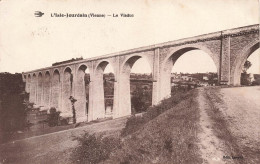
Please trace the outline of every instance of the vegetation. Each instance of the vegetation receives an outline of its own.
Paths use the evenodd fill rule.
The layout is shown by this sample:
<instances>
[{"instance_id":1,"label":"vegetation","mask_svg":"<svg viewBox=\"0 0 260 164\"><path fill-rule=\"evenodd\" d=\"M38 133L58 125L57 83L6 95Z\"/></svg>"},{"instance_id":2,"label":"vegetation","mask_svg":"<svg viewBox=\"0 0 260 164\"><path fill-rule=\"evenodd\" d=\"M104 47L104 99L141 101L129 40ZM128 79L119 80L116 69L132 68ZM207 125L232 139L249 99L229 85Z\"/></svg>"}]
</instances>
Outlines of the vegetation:
<instances>
[{"instance_id":1,"label":"vegetation","mask_svg":"<svg viewBox=\"0 0 260 164\"><path fill-rule=\"evenodd\" d=\"M189 93L184 93L179 90L172 94L171 98L163 100L159 105L152 107L148 108L146 113L142 116L144 117L138 117L134 116L130 117L127 121L126 126L122 131L122 136L125 136L130 134L140 129L141 125L142 125L153 119L162 113L174 107L175 106L180 102L190 96Z\"/></svg>"},{"instance_id":2,"label":"vegetation","mask_svg":"<svg viewBox=\"0 0 260 164\"><path fill-rule=\"evenodd\" d=\"M256 79L255 81L253 81L251 85L253 86L260 85L260 78Z\"/></svg>"},{"instance_id":3,"label":"vegetation","mask_svg":"<svg viewBox=\"0 0 260 164\"><path fill-rule=\"evenodd\" d=\"M246 85L247 86L251 85L250 75L245 72L241 73L241 85Z\"/></svg>"},{"instance_id":4,"label":"vegetation","mask_svg":"<svg viewBox=\"0 0 260 164\"><path fill-rule=\"evenodd\" d=\"M57 109L53 107L51 108L50 109L50 114L48 114L48 116L47 120L48 124L50 127L57 126L58 126L59 122L60 112L55 110Z\"/></svg>"},{"instance_id":5,"label":"vegetation","mask_svg":"<svg viewBox=\"0 0 260 164\"><path fill-rule=\"evenodd\" d=\"M198 154L198 147L196 146L199 116L197 101L192 98L197 96L197 91L195 90L190 92L181 94L177 94L170 98L165 100L159 105L148 110L147 114L145 114L143 118L133 120L133 116L127 123L127 127L123 130L122 136L125 136L122 144L122 148L113 153L107 161L111 162L116 161L120 163L170 163L194 163L200 163L202 162Z\"/></svg>"},{"instance_id":6,"label":"vegetation","mask_svg":"<svg viewBox=\"0 0 260 164\"><path fill-rule=\"evenodd\" d=\"M116 138L98 136L86 134L85 136L77 138L80 144L79 148L76 148L72 156L72 160L81 163L100 163L98 162L110 163L169 163L170 160L173 163L203 163L198 153L198 148L196 144L199 118L199 113L197 103L197 101L192 98L197 96L197 90L193 90L186 93L176 92L171 98L163 100L159 105L149 108L143 117L133 116L128 119L126 125L121 134L120 139Z\"/></svg>"},{"instance_id":7,"label":"vegetation","mask_svg":"<svg viewBox=\"0 0 260 164\"><path fill-rule=\"evenodd\" d=\"M247 71L252 65L252 63L251 62L247 60L244 64L242 69L241 78L241 85L251 85L251 81L250 76L247 72Z\"/></svg>"},{"instance_id":8,"label":"vegetation","mask_svg":"<svg viewBox=\"0 0 260 164\"><path fill-rule=\"evenodd\" d=\"M117 149L121 148L120 147L121 142L119 138L109 137L111 138L101 136L97 136L93 134L85 133L85 134L79 137L75 137L74 140L76 140L79 142L79 146L74 150L72 154L71 159L73 163L88 163L93 164L101 162L107 159L111 153Z\"/></svg>"},{"instance_id":9,"label":"vegetation","mask_svg":"<svg viewBox=\"0 0 260 164\"><path fill-rule=\"evenodd\" d=\"M131 107L132 111L131 111L133 114L138 113L145 112L152 104L152 90L150 90L144 87L143 89L141 84L139 85L137 85L137 87L133 93L132 92L131 99Z\"/></svg>"},{"instance_id":10,"label":"vegetation","mask_svg":"<svg viewBox=\"0 0 260 164\"><path fill-rule=\"evenodd\" d=\"M252 66L252 63L251 62L247 60L244 64L242 70L243 73L246 73L248 69Z\"/></svg>"},{"instance_id":11,"label":"vegetation","mask_svg":"<svg viewBox=\"0 0 260 164\"><path fill-rule=\"evenodd\" d=\"M26 108L24 104L24 100L26 96L27 95L23 92L25 86L22 80L22 76L23 75L19 74L1 73L0 76L0 127L0 142L6 138L8 139L12 133L18 130L22 130L26 125Z\"/></svg>"}]
</instances>

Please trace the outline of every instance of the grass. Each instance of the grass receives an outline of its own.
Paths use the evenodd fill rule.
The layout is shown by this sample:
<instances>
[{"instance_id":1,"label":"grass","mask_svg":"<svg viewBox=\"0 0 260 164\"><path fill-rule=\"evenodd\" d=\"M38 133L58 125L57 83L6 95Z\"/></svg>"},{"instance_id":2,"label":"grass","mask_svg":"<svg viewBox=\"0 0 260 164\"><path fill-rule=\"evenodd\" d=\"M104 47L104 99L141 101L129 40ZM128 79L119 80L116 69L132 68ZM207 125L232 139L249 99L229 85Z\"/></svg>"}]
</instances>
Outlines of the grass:
<instances>
[{"instance_id":1,"label":"grass","mask_svg":"<svg viewBox=\"0 0 260 164\"><path fill-rule=\"evenodd\" d=\"M186 98L190 97L190 92L185 92L177 91L170 97L172 98L165 99L158 105L154 106L149 108L145 114L144 113L142 117L131 116L127 121L126 126L122 131L122 137L126 136L133 133L141 128L142 126L143 125L156 117L162 113L176 106L176 104L177 104L183 100L188 99Z\"/></svg>"},{"instance_id":2,"label":"grass","mask_svg":"<svg viewBox=\"0 0 260 164\"><path fill-rule=\"evenodd\" d=\"M220 89L205 89L206 98L207 98L209 106L210 106L209 110L207 110L207 112L212 121L213 128L212 128L215 135L224 142L226 148L228 153L231 153L226 155L237 157L242 155L243 159L233 160L234 163L244 164L245 163L260 163L259 153L260 155L260 149L255 150L245 145L239 145L237 138L234 136L229 127L229 125L223 114L215 104L218 103L218 104L222 104L224 103L220 97Z\"/></svg>"},{"instance_id":3,"label":"grass","mask_svg":"<svg viewBox=\"0 0 260 164\"><path fill-rule=\"evenodd\" d=\"M137 128L126 135L122 144L122 148L113 153L107 161L108 163L112 163L116 161L119 163L194 163L203 163L198 153L199 149L197 145L198 140L197 133L199 126L199 113L197 100L193 98L197 98L197 90L194 90L187 93L174 95L173 97L163 101L162 104L148 110L147 114L143 118L145 123Z\"/></svg>"},{"instance_id":4,"label":"grass","mask_svg":"<svg viewBox=\"0 0 260 164\"><path fill-rule=\"evenodd\" d=\"M102 140L108 140L107 144L113 141L121 141L115 143L116 146L112 148L108 156L106 153L103 157L101 152L99 156L94 157L99 158L103 160L96 162L109 163L154 163L190 163L194 164L198 163L202 163L202 159L199 154L199 149L197 145L198 140L197 133L199 126L199 117L200 115L196 98L198 93L197 89L186 93L179 93L174 95L170 98L162 101L160 105L150 108L143 117L131 117L127 122L127 124L121 135L116 138L97 137L91 141L97 145L106 145ZM97 151L83 144L76 149L83 151L88 151L88 153L82 153L82 157L78 156L73 159L83 159L89 152L93 152ZM90 137L83 137L83 142L88 141ZM86 160L81 163L90 163ZM107 145L107 147L111 146L112 145Z\"/></svg>"}]
</instances>

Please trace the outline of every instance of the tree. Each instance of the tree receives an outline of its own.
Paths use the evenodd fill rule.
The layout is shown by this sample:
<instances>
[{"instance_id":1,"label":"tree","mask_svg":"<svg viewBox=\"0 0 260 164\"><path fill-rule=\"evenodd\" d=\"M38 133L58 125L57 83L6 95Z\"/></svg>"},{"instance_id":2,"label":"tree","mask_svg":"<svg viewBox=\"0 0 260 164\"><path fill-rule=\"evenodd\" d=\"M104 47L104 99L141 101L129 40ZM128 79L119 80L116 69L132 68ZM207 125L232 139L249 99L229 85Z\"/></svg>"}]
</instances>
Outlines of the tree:
<instances>
[{"instance_id":1,"label":"tree","mask_svg":"<svg viewBox=\"0 0 260 164\"><path fill-rule=\"evenodd\" d=\"M247 73L247 71L252 65L252 63L251 62L247 60L244 64L242 70L243 73Z\"/></svg>"},{"instance_id":2,"label":"tree","mask_svg":"<svg viewBox=\"0 0 260 164\"><path fill-rule=\"evenodd\" d=\"M132 113L138 113L146 111L148 107L152 105L151 102L152 98L151 94L152 96L151 89L150 91L146 85L143 89L142 87L142 84L139 84L136 89L133 93L131 98L132 110L133 110Z\"/></svg>"},{"instance_id":3,"label":"tree","mask_svg":"<svg viewBox=\"0 0 260 164\"><path fill-rule=\"evenodd\" d=\"M249 74L247 74L247 70L252 66L252 63L251 62L247 60L244 64L242 69L241 78L241 85L251 85L251 82Z\"/></svg>"}]
</instances>

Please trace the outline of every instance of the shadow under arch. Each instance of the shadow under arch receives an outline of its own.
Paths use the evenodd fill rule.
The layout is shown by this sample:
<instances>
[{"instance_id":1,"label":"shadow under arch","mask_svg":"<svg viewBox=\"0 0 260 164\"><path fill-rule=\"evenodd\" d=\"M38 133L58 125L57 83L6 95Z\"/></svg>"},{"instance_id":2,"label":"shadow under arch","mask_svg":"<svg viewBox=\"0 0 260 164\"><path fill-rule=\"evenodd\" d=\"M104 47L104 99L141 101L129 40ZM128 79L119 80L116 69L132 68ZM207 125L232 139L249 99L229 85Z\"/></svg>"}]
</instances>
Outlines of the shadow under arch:
<instances>
[{"instance_id":1,"label":"shadow under arch","mask_svg":"<svg viewBox=\"0 0 260 164\"><path fill-rule=\"evenodd\" d=\"M31 79L31 75L29 74L28 73L27 77L26 81L27 79L26 86L26 92L29 93L30 93Z\"/></svg>"},{"instance_id":2,"label":"shadow under arch","mask_svg":"<svg viewBox=\"0 0 260 164\"><path fill-rule=\"evenodd\" d=\"M34 72L31 79L30 92L30 102L37 104L36 103L37 94L36 96L37 93L37 77L35 73Z\"/></svg>"},{"instance_id":3,"label":"shadow under arch","mask_svg":"<svg viewBox=\"0 0 260 164\"><path fill-rule=\"evenodd\" d=\"M51 78L50 71L46 71L44 75L43 86L43 106L48 107L50 107L50 103L51 91Z\"/></svg>"},{"instance_id":4,"label":"shadow under arch","mask_svg":"<svg viewBox=\"0 0 260 164\"><path fill-rule=\"evenodd\" d=\"M43 98L43 76L42 72L39 72L38 76L37 91L37 104L42 106L43 104L43 100L42 102Z\"/></svg>"},{"instance_id":5,"label":"shadow under arch","mask_svg":"<svg viewBox=\"0 0 260 164\"><path fill-rule=\"evenodd\" d=\"M52 85L51 106L52 107L57 108L55 109L60 110L60 98L61 94L59 93L61 93L60 89L61 91L60 73L58 69L55 69L53 73L51 81Z\"/></svg>"},{"instance_id":6,"label":"shadow under arch","mask_svg":"<svg viewBox=\"0 0 260 164\"><path fill-rule=\"evenodd\" d=\"M50 71L45 71L44 76L47 76L45 75L49 76L50 75Z\"/></svg>"},{"instance_id":7,"label":"shadow under arch","mask_svg":"<svg viewBox=\"0 0 260 164\"><path fill-rule=\"evenodd\" d=\"M93 72L97 73L104 72L107 66L110 65L112 69L112 72L114 72L114 68L112 62L109 62L111 61L104 59L106 60L101 60L96 66L94 70L96 70Z\"/></svg>"},{"instance_id":8,"label":"shadow under arch","mask_svg":"<svg viewBox=\"0 0 260 164\"><path fill-rule=\"evenodd\" d=\"M235 60L233 68L231 68L232 72L231 73L231 84L236 85L240 85L240 81L242 68L244 64L251 54L252 54L260 47L260 43L258 39L257 41L253 42L245 47L243 49L239 55L238 55L239 57Z\"/></svg>"},{"instance_id":9,"label":"shadow under arch","mask_svg":"<svg viewBox=\"0 0 260 164\"><path fill-rule=\"evenodd\" d=\"M31 79L31 75L29 73L28 75L28 79Z\"/></svg>"},{"instance_id":10,"label":"shadow under arch","mask_svg":"<svg viewBox=\"0 0 260 164\"><path fill-rule=\"evenodd\" d=\"M52 76L54 77L56 75L57 76L58 74L59 77L60 78L60 71L57 69L56 68L53 72ZM59 78L59 81L61 80Z\"/></svg>"}]
</instances>

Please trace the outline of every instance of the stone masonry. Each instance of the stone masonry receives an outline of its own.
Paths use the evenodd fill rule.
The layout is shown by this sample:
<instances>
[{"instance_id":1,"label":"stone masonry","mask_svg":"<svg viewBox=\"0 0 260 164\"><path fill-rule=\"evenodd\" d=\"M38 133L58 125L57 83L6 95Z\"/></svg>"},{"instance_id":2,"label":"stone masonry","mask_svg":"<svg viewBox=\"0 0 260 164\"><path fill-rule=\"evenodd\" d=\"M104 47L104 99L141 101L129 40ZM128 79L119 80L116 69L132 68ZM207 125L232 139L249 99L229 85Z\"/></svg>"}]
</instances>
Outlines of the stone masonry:
<instances>
[{"instance_id":1,"label":"stone masonry","mask_svg":"<svg viewBox=\"0 0 260 164\"><path fill-rule=\"evenodd\" d=\"M218 79L220 84L240 85L240 75L243 64L246 60L255 50L259 48L259 24L202 35L145 47L138 48L108 55L81 60L35 70L23 73L23 79L26 83L26 91L30 93L30 101L42 106L49 107L56 107L64 115L72 116L71 105L69 98L71 95L78 100L75 104L77 122L89 121L105 117L104 91L103 84L103 74L106 67L109 63L113 68L115 77L114 88L114 97L113 118L123 117L131 114L130 87L130 74L133 64L140 58L145 58L151 67L153 80L153 90L152 101L153 105L157 104L163 99L169 96L171 92L170 81L170 74L173 66L180 56L189 51L198 49L204 51L211 57L215 64L218 71ZM89 93L89 103L86 99L84 75L87 68L90 74ZM86 108L86 104L88 104L88 114Z\"/></svg>"}]
</instances>

